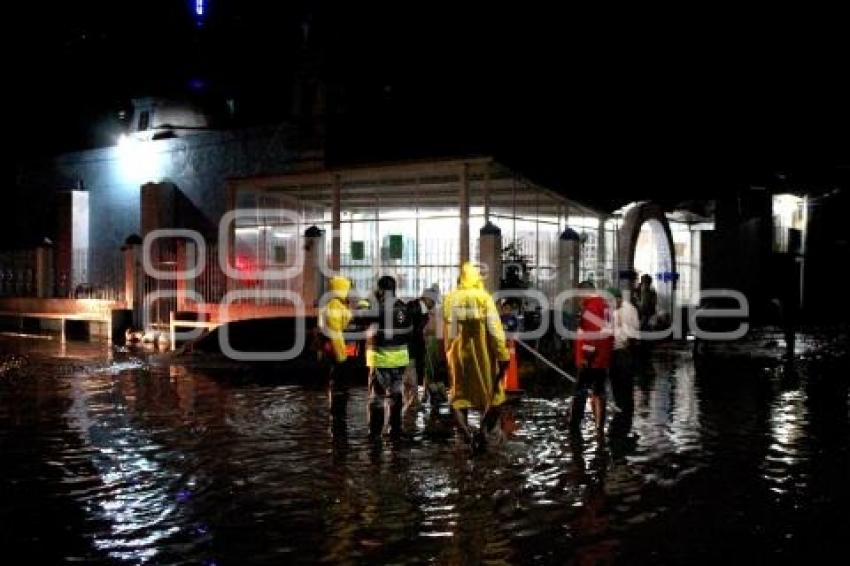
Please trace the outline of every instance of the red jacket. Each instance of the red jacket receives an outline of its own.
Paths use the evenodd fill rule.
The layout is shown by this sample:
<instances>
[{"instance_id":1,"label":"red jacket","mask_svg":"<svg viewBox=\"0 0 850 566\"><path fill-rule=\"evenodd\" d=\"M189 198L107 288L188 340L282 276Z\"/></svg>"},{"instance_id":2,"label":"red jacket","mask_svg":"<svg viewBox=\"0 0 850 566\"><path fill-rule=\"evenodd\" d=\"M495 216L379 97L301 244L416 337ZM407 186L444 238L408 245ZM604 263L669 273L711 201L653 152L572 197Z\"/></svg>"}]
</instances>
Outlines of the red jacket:
<instances>
[{"instance_id":1,"label":"red jacket","mask_svg":"<svg viewBox=\"0 0 850 566\"><path fill-rule=\"evenodd\" d=\"M589 368L609 369L614 340L613 336L612 315L609 303L603 298L599 296L589 296L583 300L580 319L578 325L578 337L575 344L575 360L578 369L584 366L585 356L589 361ZM593 335L582 336L586 333Z\"/></svg>"}]
</instances>

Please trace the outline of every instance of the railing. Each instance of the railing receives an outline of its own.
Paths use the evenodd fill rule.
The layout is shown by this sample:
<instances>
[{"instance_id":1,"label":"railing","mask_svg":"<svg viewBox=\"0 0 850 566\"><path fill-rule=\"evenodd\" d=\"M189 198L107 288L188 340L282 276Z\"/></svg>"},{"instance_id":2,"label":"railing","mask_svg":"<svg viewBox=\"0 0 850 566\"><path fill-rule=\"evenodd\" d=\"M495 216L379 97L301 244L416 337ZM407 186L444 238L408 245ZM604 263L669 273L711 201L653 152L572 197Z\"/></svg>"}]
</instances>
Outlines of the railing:
<instances>
[{"instance_id":1,"label":"railing","mask_svg":"<svg viewBox=\"0 0 850 566\"><path fill-rule=\"evenodd\" d=\"M58 260L54 262L54 272L52 278L54 285L51 295L55 297L79 299L95 299L113 301L124 301L124 273L123 258L119 250L97 248L89 249L74 249L71 254L70 260L67 264Z\"/></svg>"},{"instance_id":2,"label":"railing","mask_svg":"<svg viewBox=\"0 0 850 566\"><path fill-rule=\"evenodd\" d=\"M220 266L218 255L219 251L217 244L211 244L206 247L206 256L205 269L194 281L194 290L203 297L205 303L217 303L221 301L226 293L228 288L227 278Z\"/></svg>"},{"instance_id":3,"label":"railing","mask_svg":"<svg viewBox=\"0 0 850 566\"><path fill-rule=\"evenodd\" d=\"M37 249L5 251L0 252L0 297L34 297L40 294L38 280L46 281L41 290L41 297L46 298L96 299L112 301L120 301L124 299L123 263L119 251L83 249L74 249L68 261L57 262L53 248L44 248L43 260L39 263ZM44 274L39 274L39 269L47 270Z\"/></svg>"},{"instance_id":4,"label":"railing","mask_svg":"<svg viewBox=\"0 0 850 566\"><path fill-rule=\"evenodd\" d=\"M144 278L142 299L148 311L145 317L145 322L164 328L169 325L170 313L177 310L177 281L169 278L160 278L145 274ZM167 242L160 240L153 247L151 253L152 267L164 272L175 272L177 268L177 251L173 242Z\"/></svg>"},{"instance_id":5,"label":"railing","mask_svg":"<svg viewBox=\"0 0 850 566\"><path fill-rule=\"evenodd\" d=\"M12 251L0 252L0 296L7 297L27 297L36 295L36 259L34 250L16 250Z\"/></svg>"}]
</instances>

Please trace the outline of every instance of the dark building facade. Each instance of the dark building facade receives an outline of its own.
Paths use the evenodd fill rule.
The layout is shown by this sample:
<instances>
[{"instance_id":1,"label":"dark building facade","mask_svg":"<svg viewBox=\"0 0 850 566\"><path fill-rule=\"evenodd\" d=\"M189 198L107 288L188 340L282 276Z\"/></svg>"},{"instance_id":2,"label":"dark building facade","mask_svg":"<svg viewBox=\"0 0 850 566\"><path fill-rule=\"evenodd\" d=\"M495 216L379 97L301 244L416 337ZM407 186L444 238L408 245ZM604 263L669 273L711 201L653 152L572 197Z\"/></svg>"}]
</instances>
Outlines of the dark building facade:
<instances>
[{"instance_id":1,"label":"dark building facade","mask_svg":"<svg viewBox=\"0 0 850 566\"><path fill-rule=\"evenodd\" d=\"M300 129L288 123L251 128L218 130L209 128L203 114L185 105L141 99L136 102L131 131L119 138L114 146L63 154L49 161L32 163L19 170L17 184L37 211L28 230L36 233L30 238L40 242L45 237L56 243L55 264L58 296L66 295L79 285L94 282L117 282L121 269L120 248L128 237L156 226L156 222L143 225L145 207L141 187L147 183L162 183L171 187L163 197L174 201L169 205L178 209L174 215L174 228L194 228L211 237L227 206L226 179L261 174L281 174L324 166L324 153L318 143L308 142Z\"/></svg>"},{"instance_id":2,"label":"dark building facade","mask_svg":"<svg viewBox=\"0 0 850 566\"><path fill-rule=\"evenodd\" d=\"M832 187L791 187L783 185L745 188L731 196L717 200L714 214L715 230L708 234L703 244L703 283L706 288L738 289L748 297L753 321L769 323L796 323L845 320L848 313L846 302L842 302L835 286L837 270L848 255L846 231L842 226L845 221L847 195Z\"/></svg>"}]
</instances>

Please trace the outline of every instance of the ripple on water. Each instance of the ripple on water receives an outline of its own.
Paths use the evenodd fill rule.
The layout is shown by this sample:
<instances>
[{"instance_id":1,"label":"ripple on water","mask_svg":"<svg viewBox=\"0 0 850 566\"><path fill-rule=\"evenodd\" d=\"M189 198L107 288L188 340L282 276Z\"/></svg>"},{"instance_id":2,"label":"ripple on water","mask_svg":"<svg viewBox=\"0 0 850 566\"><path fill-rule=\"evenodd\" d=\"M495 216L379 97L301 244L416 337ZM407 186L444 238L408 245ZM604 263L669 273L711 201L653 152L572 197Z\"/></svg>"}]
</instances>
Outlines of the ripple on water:
<instances>
[{"instance_id":1,"label":"ripple on water","mask_svg":"<svg viewBox=\"0 0 850 566\"><path fill-rule=\"evenodd\" d=\"M289 561L467 562L596 561L660 552L670 531L693 542L696 548L710 549L714 540L702 527L702 516L728 512L731 525L751 523L752 531L773 532L763 509L776 510L782 537L800 516L804 494L821 502L816 479L824 475L812 422L819 410L804 386L776 389L771 374L760 376L761 384L712 374L698 375L687 354L674 352L657 361L654 375L639 378L635 386L636 411L628 435L600 440L590 419L586 418L580 440L570 436L564 423L569 407L566 390L556 390L546 397L526 398L512 410L516 431L498 448L474 459L458 441L423 435L424 418L417 419L419 430L411 439L383 445L366 440L364 387L352 387L345 430L332 428L326 409L327 396L320 387L281 386L213 378L193 369L147 366L142 360L122 359L51 373L61 363L33 361L16 369L21 377L0 383L0 438L9 464L7 486L38 486L45 501L63 501L61 520L83 542L57 554L87 561L103 558L129 562L228 562L255 563ZM37 521L23 517L21 529L34 529ZM848 415L843 405L830 414Z\"/></svg>"}]
</instances>

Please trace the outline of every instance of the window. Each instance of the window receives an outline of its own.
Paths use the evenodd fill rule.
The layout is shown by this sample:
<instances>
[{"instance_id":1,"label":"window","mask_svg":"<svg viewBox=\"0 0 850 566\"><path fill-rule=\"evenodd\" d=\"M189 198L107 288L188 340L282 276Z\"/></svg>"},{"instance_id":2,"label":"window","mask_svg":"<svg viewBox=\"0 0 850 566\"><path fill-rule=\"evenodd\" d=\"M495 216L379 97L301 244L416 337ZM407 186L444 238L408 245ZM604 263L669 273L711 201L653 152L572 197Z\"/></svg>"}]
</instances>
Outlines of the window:
<instances>
[{"instance_id":1,"label":"window","mask_svg":"<svg viewBox=\"0 0 850 566\"><path fill-rule=\"evenodd\" d=\"M274 263L279 264L285 265L287 262L287 251L285 246L281 245L277 245L273 247Z\"/></svg>"}]
</instances>

